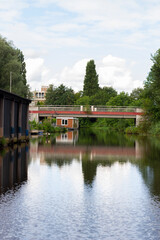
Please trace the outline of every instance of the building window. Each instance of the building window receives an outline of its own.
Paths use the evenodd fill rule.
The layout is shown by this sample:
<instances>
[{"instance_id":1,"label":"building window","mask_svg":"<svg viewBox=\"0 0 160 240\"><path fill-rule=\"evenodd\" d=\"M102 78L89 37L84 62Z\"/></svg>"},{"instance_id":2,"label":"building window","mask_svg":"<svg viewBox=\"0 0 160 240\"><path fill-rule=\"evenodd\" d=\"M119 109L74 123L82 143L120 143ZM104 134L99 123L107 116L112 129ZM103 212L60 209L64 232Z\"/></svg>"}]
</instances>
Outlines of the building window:
<instances>
[{"instance_id":1,"label":"building window","mask_svg":"<svg viewBox=\"0 0 160 240\"><path fill-rule=\"evenodd\" d=\"M62 140L66 140L68 138L67 134L62 134L61 136Z\"/></svg>"},{"instance_id":2,"label":"building window","mask_svg":"<svg viewBox=\"0 0 160 240\"><path fill-rule=\"evenodd\" d=\"M68 120L64 119L62 119L62 125L68 125Z\"/></svg>"}]
</instances>

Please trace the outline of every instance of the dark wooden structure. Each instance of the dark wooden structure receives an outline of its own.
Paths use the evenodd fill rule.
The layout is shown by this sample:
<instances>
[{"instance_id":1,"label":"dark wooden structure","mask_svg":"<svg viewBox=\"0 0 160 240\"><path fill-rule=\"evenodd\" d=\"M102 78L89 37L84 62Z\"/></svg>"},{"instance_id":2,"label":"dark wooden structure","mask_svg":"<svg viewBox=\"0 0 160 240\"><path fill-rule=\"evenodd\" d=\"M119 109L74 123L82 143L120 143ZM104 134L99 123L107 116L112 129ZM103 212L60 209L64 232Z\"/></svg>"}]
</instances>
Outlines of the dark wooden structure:
<instances>
[{"instance_id":1,"label":"dark wooden structure","mask_svg":"<svg viewBox=\"0 0 160 240\"><path fill-rule=\"evenodd\" d=\"M28 119L29 115L29 104L31 100L23 98L19 96L0 89L0 139L4 138L9 142L15 142L19 141L26 140L28 139L29 131Z\"/></svg>"},{"instance_id":2,"label":"dark wooden structure","mask_svg":"<svg viewBox=\"0 0 160 240\"><path fill-rule=\"evenodd\" d=\"M24 143L20 145L14 145L14 148L6 148L2 156L0 152L0 194L5 191L12 188L16 185L21 183L22 182L27 180L28 157L29 152L28 149L29 149L27 144L25 143Z\"/></svg>"}]
</instances>

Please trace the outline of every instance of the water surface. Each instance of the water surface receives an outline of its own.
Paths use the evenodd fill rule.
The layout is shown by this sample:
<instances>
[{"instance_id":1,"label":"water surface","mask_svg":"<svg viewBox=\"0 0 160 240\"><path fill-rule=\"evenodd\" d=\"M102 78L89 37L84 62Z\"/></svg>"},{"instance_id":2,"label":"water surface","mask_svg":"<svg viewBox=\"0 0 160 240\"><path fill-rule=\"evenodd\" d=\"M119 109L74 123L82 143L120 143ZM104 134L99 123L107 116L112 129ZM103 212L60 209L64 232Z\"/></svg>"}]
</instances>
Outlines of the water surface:
<instances>
[{"instance_id":1,"label":"water surface","mask_svg":"<svg viewBox=\"0 0 160 240\"><path fill-rule=\"evenodd\" d=\"M97 131L91 132L86 130L78 132L71 132L52 137L49 139L42 138L36 139L32 139L30 145L16 146L12 149L8 149L0 155L0 187L1 191L0 200L0 239L22 240L83 239L107 239L109 240L160 239L160 140L156 138L142 138L128 137L123 135L101 131Z\"/></svg>"}]
</instances>

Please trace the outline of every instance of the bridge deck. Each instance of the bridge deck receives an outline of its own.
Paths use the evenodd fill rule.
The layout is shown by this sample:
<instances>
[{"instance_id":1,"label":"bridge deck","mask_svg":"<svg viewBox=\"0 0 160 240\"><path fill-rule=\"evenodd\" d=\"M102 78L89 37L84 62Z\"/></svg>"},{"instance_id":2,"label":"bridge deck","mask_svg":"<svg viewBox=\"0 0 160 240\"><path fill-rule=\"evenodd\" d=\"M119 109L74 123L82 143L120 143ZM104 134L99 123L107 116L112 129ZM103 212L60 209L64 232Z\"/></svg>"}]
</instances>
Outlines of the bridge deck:
<instances>
[{"instance_id":1,"label":"bridge deck","mask_svg":"<svg viewBox=\"0 0 160 240\"><path fill-rule=\"evenodd\" d=\"M87 117L94 118L92 117L98 118L96 117L116 118L135 118L143 114L141 109L133 107L101 107L103 106L98 107L90 106L91 107L79 106L51 106L47 107L43 106L45 107L41 107L33 108L35 109L30 108L30 114L37 114L40 116L47 116L51 115L54 117L61 117L65 116L72 117Z\"/></svg>"}]
</instances>

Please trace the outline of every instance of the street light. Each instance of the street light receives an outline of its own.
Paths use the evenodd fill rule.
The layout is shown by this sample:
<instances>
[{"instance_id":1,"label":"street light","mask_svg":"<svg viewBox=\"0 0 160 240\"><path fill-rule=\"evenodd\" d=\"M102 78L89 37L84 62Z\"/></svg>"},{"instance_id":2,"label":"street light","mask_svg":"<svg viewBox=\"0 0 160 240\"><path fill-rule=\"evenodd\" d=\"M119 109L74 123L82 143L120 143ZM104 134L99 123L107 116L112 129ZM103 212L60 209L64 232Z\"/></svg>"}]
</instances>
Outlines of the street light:
<instances>
[{"instance_id":1,"label":"street light","mask_svg":"<svg viewBox=\"0 0 160 240\"><path fill-rule=\"evenodd\" d=\"M10 93L12 90L12 72L10 72Z\"/></svg>"}]
</instances>

